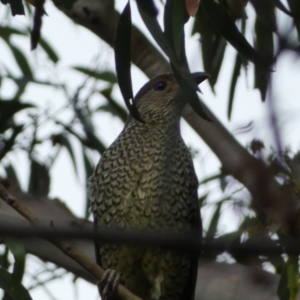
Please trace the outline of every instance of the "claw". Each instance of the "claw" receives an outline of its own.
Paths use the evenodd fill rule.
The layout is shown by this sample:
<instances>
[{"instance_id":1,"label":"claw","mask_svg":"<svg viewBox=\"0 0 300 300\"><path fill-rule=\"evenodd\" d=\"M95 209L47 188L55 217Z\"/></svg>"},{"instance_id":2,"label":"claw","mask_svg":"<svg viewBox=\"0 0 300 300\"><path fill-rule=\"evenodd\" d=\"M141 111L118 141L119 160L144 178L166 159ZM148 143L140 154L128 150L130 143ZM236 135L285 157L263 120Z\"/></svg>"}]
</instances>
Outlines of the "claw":
<instances>
[{"instance_id":1,"label":"claw","mask_svg":"<svg viewBox=\"0 0 300 300\"><path fill-rule=\"evenodd\" d=\"M117 287L120 282L120 275L116 270L110 269L106 269L101 279L98 283L98 289L102 299L104 300L108 300L111 299L116 290Z\"/></svg>"}]
</instances>

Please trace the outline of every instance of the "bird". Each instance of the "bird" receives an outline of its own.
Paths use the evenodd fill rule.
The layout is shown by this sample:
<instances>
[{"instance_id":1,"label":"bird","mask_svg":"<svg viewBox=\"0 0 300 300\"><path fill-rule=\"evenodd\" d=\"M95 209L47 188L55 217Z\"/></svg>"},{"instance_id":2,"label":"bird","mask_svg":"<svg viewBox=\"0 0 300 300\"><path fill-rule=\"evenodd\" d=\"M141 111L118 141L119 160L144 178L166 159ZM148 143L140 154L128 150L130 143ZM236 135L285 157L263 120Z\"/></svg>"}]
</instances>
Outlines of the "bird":
<instances>
[{"instance_id":1,"label":"bird","mask_svg":"<svg viewBox=\"0 0 300 300\"><path fill-rule=\"evenodd\" d=\"M122 131L117 138L103 154L88 182L88 191L91 204L91 209L96 227L121 230L145 230L149 232L162 232L166 230L183 233L195 233L201 238L202 230L199 204L197 191L198 183L191 154L183 140L180 131L180 121L183 109L187 101L174 75L170 73L159 75L153 78L142 87L133 99L142 121L137 120L130 113ZM102 244L96 243L96 255L99 259L98 263L106 270L99 284L101 296L106 299L118 299L115 292L118 283L122 283L133 293L145 300L193 300L194 296L198 264L198 255L156 247L137 246L122 244ZM202 72L192 74L197 84L208 78L207 74Z\"/></svg>"}]
</instances>

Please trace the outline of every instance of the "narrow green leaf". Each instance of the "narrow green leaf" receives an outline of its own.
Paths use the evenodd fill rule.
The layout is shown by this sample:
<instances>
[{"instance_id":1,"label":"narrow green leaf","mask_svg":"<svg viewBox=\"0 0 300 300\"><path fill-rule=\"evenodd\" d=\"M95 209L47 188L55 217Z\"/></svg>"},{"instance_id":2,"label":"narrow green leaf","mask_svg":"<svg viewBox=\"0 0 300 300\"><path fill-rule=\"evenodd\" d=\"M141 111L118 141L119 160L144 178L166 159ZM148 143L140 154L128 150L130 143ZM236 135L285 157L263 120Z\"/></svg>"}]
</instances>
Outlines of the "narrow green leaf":
<instances>
[{"instance_id":1,"label":"narrow green leaf","mask_svg":"<svg viewBox=\"0 0 300 300\"><path fill-rule=\"evenodd\" d=\"M48 56L50 60L54 63L57 63L59 61L59 57L55 50L52 47L43 37L40 37L39 41L39 45L41 46Z\"/></svg>"},{"instance_id":2,"label":"narrow green leaf","mask_svg":"<svg viewBox=\"0 0 300 300\"><path fill-rule=\"evenodd\" d=\"M25 265L26 253L24 246L20 241L12 239L5 239L4 241L7 246L12 253L14 257L15 262L14 263L12 276L11 281L13 287L17 287L21 284L25 269Z\"/></svg>"},{"instance_id":3,"label":"narrow green leaf","mask_svg":"<svg viewBox=\"0 0 300 300\"><path fill-rule=\"evenodd\" d=\"M156 18L158 14L158 11L155 5L153 0L146 0L148 1L141 0L137 0L138 5L143 8L144 11L148 14Z\"/></svg>"},{"instance_id":4,"label":"narrow green leaf","mask_svg":"<svg viewBox=\"0 0 300 300\"><path fill-rule=\"evenodd\" d=\"M298 0L287 0L288 4L290 8L290 10L293 16L295 24L298 34L298 38L300 41L300 1Z\"/></svg>"},{"instance_id":5,"label":"narrow green leaf","mask_svg":"<svg viewBox=\"0 0 300 300\"><path fill-rule=\"evenodd\" d=\"M216 54L216 51L219 47L220 40L222 39L225 41L223 37L216 30L206 13L201 4L196 15L195 20L194 26L192 32L194 34L199 32L201 36L200 43L202 58L203 63L205 72L206 72L212 76L208 80L213 92L214 92L214 86L217 79L214 69L215 69L214 62Z\"/></svg>"},{"instance_id":6,"label":"narrow green leaf","mask_svg":"<svg viewBox=\"0 0 300 300\"><path fill-rule=\"evenodd\" d=\"M196 91L198 87L192 76L187 68L184 49L182 46L182 53L183 57L179 61L173 48L163 33L161 28L155 16L149 14L145 11L140 3L141 1L137 2L139 12L145 24L153 37L158 44L170 59L173 72L177 80L180 85L182 92L186 99L195 111L197 113L202 117L207 120L209 120L202 107L199 101ZM170 34L170 31L167 32Z\"/></svg>"},{"instance_id":7,"label":"narrow green leaf","mask_svg":"<svg viewBox=\"0 0 300 300\"><path fill-rule=\"evenodd\" d=\"M7 178L12 181L18 186L20 187L20 182L18 178L18 176L13 165L10 163L4 166L4 167L6 175L6 179Z\"/></svg>"},{"instance_id":8,"label":"narrow green leaf","mask_svg":"<svg viewBox=\"0 0 300 300\"><path fill-rule=\"evenodd\" d=\"M11 12L13 16L18 15L24 15L25 13L23 5L22 0L2 0L0 1L4 4L9 4L11 9Z\"/></svg>"},{"instance_id":9,"label":"narrow green leaf","mask_svg":"<svg viewBox=\"0 0 300 300\"><path fill-rule=\"evenodd\" d=\"M19 35L24 35L22 36L28 35L25 32L18 29L17 29L10 27L0 26L0 38L4 39L7 42L10 36L14 34Z\"/></svg>"},{"instance_id":10,"label":"narrow green leaf","mask_svg":"<svg viewBox=\"0 0 300 300\"><path fill-rule=\"evenodd\" d=\"M125 123L127 119L128 115L127 111L120 105L117 102L117 101L112 98L111 93L111 88L107 89L106 89L100 92L106 99L108 102L108 104L100 106L95 110L103 110L111 113L116 116L117 116Z\"/></svg>"},{"instance_id":11,"label":"narrow green leaf","mask_svg":"<svg viewBox=\"0 0 300 300\"><path fill-rule=\"evenodd\" d=\"M101 80L112 83L117 83L117 79L114 73L107 71L101 72L90 69L85 67L75 66L71 68L73 69L96 79Z\"/></svg>"},{"instance_id":12,"label":"narrow green leaf","mask_svg":"<svg viewBox=\"0 0 300 300\"><path fill-rule=\"evenodd\" d=\"M200 2L211 21L215 27L226 40L243 56L254 63L263 67L267 67L262 58L258 54L255 50L248 42L238 29L233 21L223 6L219 4L213 0L203 0Z\"/></svg>"},{"instance_id":13,"label":"narrow green leaf","mask_svg":"<svg viewBox=\"0 0 300 300\"><path fill-rule=\"evenodd\" d=\"M256 43L255 47L260 56L264 58L265 63L271 66L273 58L274 52L273 34L271 30L264 25L260 18L257 18L255 24ZM255 88L258 88L260 90L262 101L265 101L266 96L270 78L270 72L269 70L256 65L255 68Z\"/></svg>"},{"instance_id":14,"label":"narrow green leaf","mask_svg":"<svg viewBox=\"0 0 300 300\"><path fill-rule=\"evenodd\" d=\"M240 54L238 53L236 53L236 57L233 72L230 87L228 104L227 115L229 120L230 120L232 111L234 97L235 91L236 86L238 78L239 77L242 64L242 58Z\"/></svg>"},{"instance_id":15,"label":"narrow green leaf","mask_svg":"<svg viewBox=\"0 0 300 300\"><path fill-rule=\"evenodd\" d=\"M277 28L276 19L274 9L275 11L275 5L274 0L263 0L265 1L257 0L250 0L256 12L257 16L264 25L271 31L275 32Z\"/></svg>"},{"instance_id":16,"label":"narrow green leaf","mask_svg":"<svg viewBox=\"0 0 300 300\"><path fill-rule=\"evenodd\" d=\"M19 48L10 43L9 42L9 47L10 47L16 61L24 76L26 76L30 81L33 77L33 74L29 64L25 56L20 50Z\"/></svg>"},{"instance_id":17,"label":"narrow green leaf","mask_svg":"<svg viewBox=\"0 0 300 300\"><path fill-rule=\"evenodd\" d=\"M23 128L23 125L15 125L10 128L13 130L13 131L10 137L1 141L2 143L0 150L0 162L6 154L11 151L15 143L15 141L18 135L22 132Z\"/></svg>"},{"instance_id":18,"label":"narrow green leaf","mask_svg":"<svg viewBox=\"0 0 300 300\"><path fill-rule=\"evenodd\" d=\"M45 0L40 0L36 1L36 6L34 14L33 22L33 26L31 34L31 50L34 50L39 42L41 34L42 21L42 17L44 14L45 13L44 8L44 4Z\"/></svg>"},{"instance_id":19,"label":"narrow green leaf","mask_svg":"<svg viewBox=\"0 0 300 300\"><path fill-rule=\"evenodd\" d=\"M115 41L115 57L116 71L118 79L120 89L126 105L132 116L138 121L143 122L140 116L137 108L133 100L133 96L131 74L130 70L131 64L131 13L130 2L129 0L120 16L117 29Z\"/></svg>"},{"instance_id":20,"label":"narrow green leaf","mask_svg":"<svg viewBox=\"0 0 300 300\"><path fill-rule=\"evenodd\" d=\"M277 290L277 294L280 300L290 300L289 295L288 281L287 270L287 265L285 264L283 269L281 275Z\"/></svg>"},{"instance_id":21,"label":"narrow green leaf","mask_svg":"<svg viewBox=\"0 0 300 300\"><path fill-rule=\"evenodd\" d=\"M10 122L14 115L18 112L25 109L34 107L36 106L30 103L23 103L18 100L19 99L13 100L5 100L0 98L0 133L3 133L7 128L7 123Z\"/></svg>"},{"instance_id":22,"label":"narrow green leaf","mask_svg":"<svg viewBox=\"0 0 300 300\"><path fill-rule=\"evenodd\" d=\"M176 55L178 59L181 57L182 46L182 42L184 37L184 33L183 29L184 25L188 20L189 16L186 11L185 1L181 0L167 0L166 3L164 13L164 33L170 44L174 47Z\"/></svg>"},{"instance_id":23,"label":"narrow green leaf","mask_svg":"<svg viewBox=\"0 0 300 300\"><path fill-rule=\"evenodd\" d=\"M213 175L206 178L199 182L199 186L203 184L207 183L214 180L218 179L222 176L224 176L223 173L220 173Z\"/></svg>"},{"instance_id":24,"label":"narrow green leaf","mask_svg":"<svg viewBox=\"0 0 300 300\"><path fill-rule=\"evenodd\" d=\"M89 157L88 157L84 148L84 146L82 149L83 159L85 170L86 179L87 179L92 175L94 170L94 166L91 163ZM85 218L88 218L90 214L90 204L91 206L90 200L88 196L89 195L86 195L86 199L85 214Z\"/></svg>"},{"instance_id":25,"label":"narrow green leaf","mask_svg":"<svg viewBox=\"0 0 300 300\"><path fill-rule=\"evenodd\" d=\"M8 293L12 300L32 300L32 299L29 293L24 286L20 284L17 286L13 286L12 283L12 277L13 275L6 270L1 268L0 269L0 288L4 290L4 291Z\"/></svg>"},{"instance_id":26,"label":"narrow green leaf","mask_svg":"<svg viewBox=\"0 0 300 300\"><path fill-rule=\"evenodd\" d=\"M156 18L157 17L150 14L149 14L143 9L143 5L140 4L144 1L137 1L138 9L143 21L148 29L152 36L160 47L170 59L172 63L176 68L180 70L181 67L178 59L174 50L172 46L166 38L162 31L162 30Z\"/></svg>"},{"instance_id":27,"label":"narrow green leaf","mask_svg":"<svg viewBox=\"0 0 300 300\"><path fill-rule=\"evenodd\" d=\"M42 196L47 196L50 190L50 178L49 171L48 167L44 164L39 162L36 160L31 158L30 174L28 186L28 192L35 195Z\"/></svg>"},{"instance_id":28,"label":"narrow green leaf","mask_svg":"<svg viewBox=\"0 0 300 300\"><path fill-rule=\"evenodd\" d=\"M290 256L287 262L287 274L288 280L289 296L289 300L296 300L297 298L298 293L299 289L299 276L298 271L299 269L298 256Z\"/></svg>"},{"instance_id":29,"label":"narrow green leaf","mask_svg":"<svg viewBox=\"0 0 300 300\"><path fill-rule=\"evenodd\" d=\"M71 158L74 169L77 176L78 176L78 172L77 167L75 156L72 146L66 135L62 134L57 134L51 136L52 143L53 145L60 144L60 145L65 147L67 150Z\"/></svg>"},{"instance_id":30,"label":"narrow green leaf","mask_svg":"<svg viewBox=\"0 0 300 300\"><path fill-rule=\"evenodd\" d=\"M277 8L286 14L292 17L293 17L292 13L286 8L280 0L273 0L274 3Z\"/></svg>"}]
</instances>

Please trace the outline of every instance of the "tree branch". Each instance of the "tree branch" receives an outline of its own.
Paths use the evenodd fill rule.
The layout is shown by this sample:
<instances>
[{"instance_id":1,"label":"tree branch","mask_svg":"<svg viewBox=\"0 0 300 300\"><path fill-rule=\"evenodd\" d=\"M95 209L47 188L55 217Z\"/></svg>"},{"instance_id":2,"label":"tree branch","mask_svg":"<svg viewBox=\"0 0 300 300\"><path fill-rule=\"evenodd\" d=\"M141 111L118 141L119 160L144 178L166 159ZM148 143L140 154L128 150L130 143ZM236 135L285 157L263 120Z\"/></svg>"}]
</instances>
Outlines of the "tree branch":
<instances>
[{"instance_id":1,"label":"tree branch","mask_svg":"<svg viewBox=\"0 0 300 300\"><path fill-rule=\"evenodd\" d=\"M73 259L82 267L95 278L97 282L100 281L105 271L93 261L86 256L78 249L71 244L65 241L52 237L46 239L54 245L59 249L65 254ZM29 211L28 208L23 205L16 198L9 195L4 186L0 182L0 196L6 203L12 207L21 215L25 218L33 225L35 229L45 230L41 224L38 218ZM128 300L143 300L136 296L127 289L123 285L119 284L117 287L117 292L121 299ZM19 233L21 230L19 227Z\"/></svg>"},{"instance_id":2,"label":"tree branch","mask_svg":"<svg viewBox=\"0 0 300 300\"><path fill-rule=\"evenodd\" d=\"M279 275L273 274L247 266L243 266L238 264L230 264L214 262L199 266L196 290L196 300L208 300L221 299L230 300L239 299L242 290L244 300L256 299L273 300L277 299L276 292L279 280ZM39 216L40 222L49 227L50 223L54 224L56 229L62 227L76 230L87 229L92 229L92 224L84 220L76 218L66 206L62 202L57 199L50 199L46 197L36 196L24 193L15 186L7 181L2 180L11 195L18 198L19 202L29 210L33 214ZM20 238L24 245L27 253L35 255L43 260L51 262L92 283L96 284L95 278L74 260L66 255L51 243L44 239L36 238ZM29 222L3 201L0 201L0 229L11 228L20 226L26 230L32 228ZM77 248L94 262L95 260L93 241L74 239L71 244Z\"/></svg>"}]
</instances>

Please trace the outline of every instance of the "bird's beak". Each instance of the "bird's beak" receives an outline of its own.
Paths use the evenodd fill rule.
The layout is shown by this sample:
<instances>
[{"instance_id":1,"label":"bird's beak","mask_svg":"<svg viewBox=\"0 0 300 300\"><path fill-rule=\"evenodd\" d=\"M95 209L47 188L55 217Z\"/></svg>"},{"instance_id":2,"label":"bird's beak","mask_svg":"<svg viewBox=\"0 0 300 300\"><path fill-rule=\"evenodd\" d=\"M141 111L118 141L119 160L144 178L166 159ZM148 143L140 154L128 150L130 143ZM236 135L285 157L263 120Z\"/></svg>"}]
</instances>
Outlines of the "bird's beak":
<instances>
[{"instance_id":1,"label":"bird's beak","mask_svg":"<svg viewBox=\"0 0 300 300\"><path fill-rule=\"evenodd\" d=\"M202 82L210 77L210 75L204 72L194 72L196 73L192 73L192 75L195 81L198 85Z\"/></svg>"},{"instance_id":2,"label":"bird's beak","mask_svg":"<svg viewBox=\"0 0 300 300\"><path fill-rule=\"evenodd\" d=\"M196 73L192 73L192 75L194 79L197 84L198 85L202 82L210 77L210 75L204 72L194 72ZM198 91L201 93L201 91L199 87L198 86L197 90Z\"/></svg>"}]
</instances>

